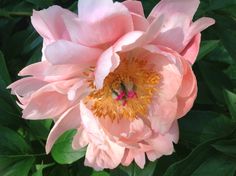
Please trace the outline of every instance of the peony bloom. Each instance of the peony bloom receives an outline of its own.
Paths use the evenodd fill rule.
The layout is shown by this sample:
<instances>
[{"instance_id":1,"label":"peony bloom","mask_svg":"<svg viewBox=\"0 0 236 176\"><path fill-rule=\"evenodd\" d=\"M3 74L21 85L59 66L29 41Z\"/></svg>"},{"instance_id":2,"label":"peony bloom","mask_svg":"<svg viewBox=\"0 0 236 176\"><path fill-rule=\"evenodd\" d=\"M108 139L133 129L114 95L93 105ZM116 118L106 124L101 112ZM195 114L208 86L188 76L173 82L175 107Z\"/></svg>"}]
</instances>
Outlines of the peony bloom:
<instances>
[{"instance_id":1,"label":"peony bloom","mask_svg":"<svg viewBox=\"0 0 236 176\"><path fill-rule=\"evenodd\" d=\"M149 16L145 18L141 2L132 0L125 1L121 3L110 0L80 0L78 6L78 15L58 6L53 6L41 11L34 11L31 19L34 27L43 38L42 60L23 69L18 75L27 76L17 81L9 86L14 94L18 97L19 105L23 110L23 119L41 119L52 118L55 124L48 137L46 148L48 154L56 140L65 131L71 129L77 129L77 133L74 137L72 146L76 150L87 146L85 165L90 166L97 170L116 167L120 164L127 166L134 160L139 167L143 168L145 164L145 155L151 162L164 155L169 155L174 151L173 144L178 142L179 134L177 120L182 117L190 110L196 97L197 91L196 79L191 67L197 57L201 36L200 32L215 23L213 19L204 17L192 22L193 16L199 4L199 0L162 0L152 11Z\"/></svg>"}]
</instances>

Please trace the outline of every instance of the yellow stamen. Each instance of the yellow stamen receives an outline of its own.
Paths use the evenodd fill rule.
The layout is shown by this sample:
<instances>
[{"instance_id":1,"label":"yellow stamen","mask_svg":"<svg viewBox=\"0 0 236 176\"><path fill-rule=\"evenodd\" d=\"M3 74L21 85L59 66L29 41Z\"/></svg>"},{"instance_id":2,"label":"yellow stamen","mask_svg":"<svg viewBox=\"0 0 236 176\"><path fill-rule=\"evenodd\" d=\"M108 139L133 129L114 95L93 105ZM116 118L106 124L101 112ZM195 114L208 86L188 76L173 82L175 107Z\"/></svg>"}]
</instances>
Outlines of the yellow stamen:
<instances>
[{"instance_id":1,"label":"yellow stamen","mask_svg":"<svg viewBox=\"0 0 236 176\"><path fill-rule=\"evenodd\" d=\"M149 66L148 67L147 61L133 58L131 59L121 59L121 63L115 71L110 73L105 79L103 88L97 91L94 86L90 86L93 90L90 94L87 99L91 105L91 109L96 116L100 118L109 118L113 120L118 120L124 118L131 120L135 119L138 115L143 117L147 115L148 107L152 100L153 94L156 92L158 83L159 83L160 79L159 75Z\"/></svg>"}]
</instances>

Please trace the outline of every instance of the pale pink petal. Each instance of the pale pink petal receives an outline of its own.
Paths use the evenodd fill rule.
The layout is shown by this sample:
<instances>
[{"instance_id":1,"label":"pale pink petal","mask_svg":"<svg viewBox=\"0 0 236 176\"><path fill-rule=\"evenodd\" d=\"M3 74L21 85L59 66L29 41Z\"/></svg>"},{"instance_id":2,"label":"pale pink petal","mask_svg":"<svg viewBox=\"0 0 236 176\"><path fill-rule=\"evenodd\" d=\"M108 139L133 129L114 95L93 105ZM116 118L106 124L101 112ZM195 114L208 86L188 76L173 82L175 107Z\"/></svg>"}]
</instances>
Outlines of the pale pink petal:
<instances>
[{"instance_id":1,"label":"pale pink petal","mask_svg":"<svg viewBox=\"0 0 236 176\"><path fill-rule=\"evenodd\" d=\"M42 61L44 62L40 62L33 64L30 65L21 70L19 74L21 76L32 76L35 78L50 82L55 81L65 80L71 78L81 75L82 69L78 68L78 65L71 64L59 65L53 65L46 61Z\"/></svg>"},{"instance_id":2,"label":"pale pink petal","mask_svg":"<svg viewBox=\"0 0 236 176\"><path fill-rule=\"evenodd\" d=\"M199 51L201 39L201 35L200 33L198 34L194 37L193 38L181 53L182 56L188 61L192 64L194 64L195 61L197 57Z\"/></svg>"},{"instance_id":3,"label":"pale pink petal","mask_svg":"<svg viewBox=\"0 0 236 176\"><path fill-rule=\"evenodd\" d=\"M159 96L160 96L168 100L168 99L172 99L177 93L181 85L183 75L182 64L180 61L180 56L175 53L170 53L163 50L153 45L149 45L144 48L154 54L147 57L148 60L155 65L155 69L159 75L160 77L160 82L158 85L158 92Z\"/></svg>"},{"instance_id":4,"label":"pale pink petal","mask_svg":"<svg viewBox=\"0 0 236 176\"><path fill-rule=\"evenodd\" d=\"M59 115L69 107L70 107L72 103L68 101L67 96L60 94L56 92L43 92L38 96L36 96L32 97L29 103L25 109L24 108L22 117L28 119L46 119L52 117L58 116Z\"/></svg>"},{"instance_id":5,"label":"pale pink petal","mask_svg":"<svg viewBox=\"0 0 236 176\"><path fill-rule=\"evenodd\" d=\"M90 166L98 170L100 170L104 168L109 168L111 169L117 167L121 161L123 157L124 153L124 147L121 146L114 142L110 140L106 134L104 132L95 116L92 113L85 105L82 101L80 104L81 115L82 125L87 134L89 140L89 144L87 150L85 160L85 165Z\"/></svg>"},{"instance_id":6,"label":"pale pink petal","mask_svg":"<svg viewBox=\"0 0 236 176\"><path fill-rule=\"evenodd\" d=\"M121 165L128 166L132 163L132 162L134 158L134 156L131 150L127 149L125 149L125 152L121 163L123 164Z\"/></svg>"},{"instance_id":7,"label":"pale pink petal","mask_svg":"<svg viewBox=\"0 0 236 176\"><path fill-rule=\"evenodd\" d=\"M174 98L171 100L166 100L160 97L157 97L153 102L151 106L149 111L149 115L148 119L150 120L152 129L156 132L158 132L162 134L166 133L170 128L173 122L176 118L178 103L177 105L177 100L178 99Z\"/></svg>"},{"instance_id":8,"label":"pale pink petal","mask_svg":"<svg viewBox=\"0 0 236 176\"><path fill-rule=\"evenodd\" d=\"M146 152L147 156L150 161L154 161L162 156L163 154L160 153L154 150L152 151L150 151Z\"/></svg>"},{"instance_id":9,"label":"pale pink petal","mask_svg":"<svg viewBox=\"0 0 236 176\"><path fill-rule=\"evenodd\" d=\"M142 2L134 0L127 0L121 3L123 4L127 7L129 11L135 13L144 17L145 17L143 8L142 3Z\"/></svg>"},{"instance_id":10,"label":"pale pink petal","mask_svg":"<svg viewBox=\"0 0 236 176\"><path fill-rule=\"evenodd\" d=\"M111 0L80 0L78 3L78 10L79 18L83 20L90 20L92 18L98 16L96 17L104 16L104 13L110 9L113 5L113 1Z\"/></svg>"},{"instance_id":11,"label":"pale pink petal","mask_svg":"<svg viewBox=\"0 0 236 176\"><path fill-rule=\"evenodd\" d=\"M34 92L30 98L29 102L23 111L23 118L30 119L41 119L58 116L62 113L67 109L72 106L74 102L68 100L67 94L70 87L80 80L76 79L73 79L75 80L70 80L58 82L51 83L46 85L38 90Z\"/></svg>"},{"instance_id":12,"label":"pale pink petal","mask_svg":"<svg viewBox=\"0 0 236 176\"><path fill-rule=\"evenodd\" d=\"M215 23L215 20L211 18L205 17L199 19L198 20L191 24L190 28L189 28L188 32L185 37L184 43L185 47L192 39L195 35L199 34L199 33Z\"/></svg>"},{"instance_id":13,"label":"pale pink petal","mask_svg":"<svg viewBox=\"0 0 236 176\"><path fill-rule=\"evenodd\" d=\"M59 39L68 39L69 41L69 36L62 19L62 15L66 14L71 17L73 17L76 15L74 14L68 10L62 8L58 6L52 6L47 9L39 11L33 11L33 14L31 18L32 23L34 27L37 31L42 37L53 41Z\"/></svg>"},{"instance_id":14,"label":"pale pink petal","mask_svg":"<svg viewBox=\"0 0 236 176\"><path fill-rule=\"evenodd\" d=\"M196 77L195 76L193 72L190 64L188 63L186 63L187 67L186 65L186 72L183 77L182 83L178 93L179 98L180 97L187 97L191 95L197 85Z\"/></svg>"},{"instance_id":15,"label":"pale pink petal","mask_svg":"<svg viewBox=\"0 0 236 176\"><path fill-rule=\"evenodd\" d=\"M88 145L89 143L88 136L86 132L83 128L82 125L81 127L77 129L77 132L73 139L72 144L73 149L78 150Z\"/></svg>"},{"instance_id":16,"label":"pale pink petal","mask_svg":"<svg viewBox=\"0 0 236 176\"><path fill-rule=\"evenodd\" d=\"M47 82L40 80L36 78L28 77L24 78L23 78L13 83L6 88L9 88L13 90L11 91L13 94L17 94L19 96L25 96L27 97L33 93L47 84Z\"/></svg>"},{"instance_id":17,"label":"pale pink petal","mask_svg":"<svg viewBox=\"0 0 236 176\"><path fill-rule=\"evenodd\" d=\"M102 145L104 144L106 139L104 138L105 134L99 123L99 122L92 112L89 110L83 102L80 102L80 107L81 115L82 125L88 136L88 138L92 139L92 142L96 144L97 145Z\"/></svg>"},{"instance_id":18,"label":"pale pink petal","mask_svg":"<svg viewBox=\"0 0 236 176\"><path fill-rule=\"evenodd\" d=\"M184 15L180 14L172 14L173 17L171 17L165 16L165 20L163 23L162 27L159 32L159 33L152 42L152 44L165 46L174 50L178 52L180 52L184 49L185 45L184 44L184 40L189 28L191 21L191 20Z\"/></svg>"},{"instance_id":19,"label":"pale pink petal","mask_svg":"<svg viewBox=\"0 0 236 176\"><path fill-rule=\"evenodd\" d=\"M163 155L169 155L173 153L174 149L173 145L172 140L171 140L164 135L159 134L159 135L155 137L150 139L147 141L149 145L151 145L153 148L155 150Z\"/></svg>"},{"instance_id":20,"label":"pale pink petal","mask_svg":"<svg viewBox=\"0 0 236 176\"><path fill-rule=\"evenodd\" d=\"M109 48L104 52L98 60L96 69L95 70L95 84L97 89L98 89L102 88L105 77L111 72L115 70L118 66L120 62L120 58L118 54L114 53L113 48Z\"/></svg>"},{"instance_id":21,"label":"pale pink petal","mask_svg":"<svg viewBox=\"0 0 236 176\"><path fill-rule=\"evenodd\" d=\"M131 13L132 18L134 27L134 31L147 31L149 26L149 24L146 18L142 16L137 14Z\"/></svg>"},{"instance_id":22,"label":"pale pink petal","mask_svg":"<svg viewBox=\"0 0 236 176\"><path fill-rule=\"evenodd\" d=\"M175 120L172 125L168 132L165 134L165 137L170 139L170 140L176 144L178 143L179 137L179 129L177 120Z\"/></svg>"},{"instance_id":23,"label":"pale pink petal","mask_svg":"<svg viewBox=\"0 0 236 176\"><path fill-rule=\"evenodd\" d=\"M166 18L162 28L160 31L159 35L158 35L153 43L156 44L165 46L170 48L178 52L181 52L187 44L184 43L185 38L192 20L193 16L197 9L199 4L199 0L162 0L157 5L152 11L147 19L151 22L163 14Z\"/></svg>"},{"instance_id":24,"label":"pale pink petal","mask_svg":"<svg viewBox=\"0 0 236 176\"><path fill-rule=\"evenodd\" d=\"M138 166L142 169L144 168L146 158L145 160L145 153L144 152L140 152L140 153L136 155L134 159Z\"/></svg>"},{"instance_id":25,"label":"pale pink petal","mask_svg":"<svg viewBox=\"0 0 236 176\"><path fill-rule=\"evenodd\" d=\"M55 64L79 64L81 68L85 68L95 64L101 53L101 50L99 49L87 47L64 40L59 40L47 46L45 52L46 58L50 63Z\"/></svg>"},{"instance_id":26,"label":"pale pink petal","mask_svg":"<svg viewBox=\"0 0 236 176\"><path fill-rule=\"evenodd\" d=\"M66 131L72 129L78 128L80 124L81 121L80 116L80 110L78 105L75 106L69 109L57 120L48 137L46 145L46 153L49 153L53 145L60 136L61 135Z\"/></svg>"},{"instance_id":27,"label":"pale pink petal","mask_svg":"<svg viewBox=\"0 0 236 176\"><path fill-rule=\"evenodd\" d=\"M85 159L85 165L88 166L92 167L96 170L102 170L105 168L113 169L117 167L120 164L124 154L124 147L122 147L115 143L107 139L105 144L104 144L101 146L95 145L92 143L91 143L88 145Z\"/></svg>"},{"instance_id":28,"label":"pale pink petal","mask_svg":"<svg viewBox=\"0 0 236 176\"><path fill-rule=\"evenodd\" d=\"M168 17L168 18L172 18L173 16L172 14L180 13L185 15L191 20L193 17L199 5L200 1L198 0L161 0L153 9L148 18L149 21L151 21L155 18L161 15L164 15ZM173 19L168 19L171 20Z\"/></svg>"},{"instance_id":29,"label":"pale pink petal","mask_svg":"<svg viewBox=\"0 0 236 176\"><path fill-rule=\"evenodd\" d=\"M178 105L177 118L180 118L186 115L192 107L195 100L197 96L197 86L195 86L195 88L192 93L189 97L178 97Z\"/></svg>"},{"instance_id":30,"label":"pale pink petal","mask_svg":"<svg viewBox=\"0 0 236 176\"><path fill-rule=\"evenodd\" d=\"M152 42L159 33L161 29L165 19L164 16L160 16L160 17L155 19L153 22L144 33L133 42L128 44L125 45L127 46L123 46L123 51L128 51L138 47L141 47L149 43L150 42Z\"/></svg>"},{"instance_id":31,"label":"pale pink petal","mask_svg":"<svg viewBox=\"0 0 236 176\"><path fill-rule=\"evenodd\" d=\"M109 5L109 1L108 4L103 6L103 4L107 4L104 0L100 2L100 1L83 0L81 3L83 4L81 15L79 12L79 18L70 18L65 15L64 18L67 28L73 41L82 44L86 46L96 46L105 44L109 43L113 43L120 37L126 33L133 30L133 25L132 18L127 8L122 4L117 2L113 4ZM86 11L87 7L91 10ZM93 4L90 8L89 6L89 5ZM98 4L98 6L94 6ZM79 6L80 8L80 3Z\"/></svg>"},{"instance_id":32,"label":"pale pink petal","mask_svg":"<svg viewBox=\"0 0 236 176\"><path fill-rule=\"evenodd\" d=\"M124 48L134 44L134 42L135 44L138 39L142 37L144 33L141 31L134 31L130 32L121 37L114 45L113 48L114 46L114 51L117 52L121 51L125 51ZM131 49L135 48L133 47L131 48L129 49Z\"/></svg>"}]
</instances>

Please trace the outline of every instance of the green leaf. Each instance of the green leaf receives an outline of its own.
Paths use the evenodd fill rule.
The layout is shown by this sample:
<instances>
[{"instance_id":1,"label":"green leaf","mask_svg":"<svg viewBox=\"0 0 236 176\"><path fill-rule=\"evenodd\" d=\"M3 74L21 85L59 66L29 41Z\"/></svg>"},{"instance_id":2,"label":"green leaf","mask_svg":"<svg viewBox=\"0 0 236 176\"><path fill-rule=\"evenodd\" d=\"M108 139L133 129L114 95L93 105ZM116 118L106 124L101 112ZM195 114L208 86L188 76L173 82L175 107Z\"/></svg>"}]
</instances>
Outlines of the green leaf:
<instances>
[{"instance_id":1,"label":"green leaf","mask_svg":"<svg viewBox=\"0 0 236 176\"><path fill-rule=\"evenodd\" d=\"M28 174L30 170L34 163L35 159L36 158L30 157L20 157L14 158L8 157L10 158L4 157L0 157L0 172L1 176L28 176Z\"/></svg>"},{"instance_id":2,"label":"green leaf","mask_svg":"<svg viewBox=\"0 0 236 176\"><path fill-rule=\"evenodd\" d=\"M90 176L109 176L111 175L104 171L100 171L98 172L92 172L94 173Z\"/></svg>"},{"instance_id":3,"label":"green leaf","mask_svg":"<svg viewBox=\"0 0 236 176\"><path fill-rule=\"evenodd\" d=\"M213 149L209 147L209 144L213 143L215 141L209 141L209 142L202 144L197 147L191 152L189 156L188 156L184 159L180 161L175 163L169 167L164 175L165 176L191 176L191 175L205 160L207 158L214 154Z\"/></svg>"},{"instance_id":4,"label":"green leaf","mask_svg":"<svg viewBox=\"0 0 236 176\"><path fill-rule=\"evenodd\" d=\"M226 101L226 103L228 107L230 113L234 120L235 122L236 120L236 94L235 94L232 92L228 90L225 90L224 93Z\"/></svg>"},{"instance_id":5,"label":"green leaf","mask_svg":"<svg viewBox=\"0 0 236 176\"><path fill-rule=\"evenodd\" d=\"M200 49L199 54L197 60L199 60L206 56L208 54L212 51L218 46L219 46L219 40L206 40L208 41L203 41L202 40Z\"/></svg>"},{"instance_id":6,"label":"green leaf","mask_svg":"<svg viewBox=\"0 0 236 176\"><path fill-rule=\"evenodd\" d=\"M137 174L137 176L153 176L156 166L156 163L158 162L150 162L146 165L145 165L144 169L141 170L140 173Z\"/></svg>"},{"instance_id":7,"label":"green leaf","mask_svg":"<svg viewBox=\"0 0 236 176\"><path fill-rule=\"evenodd\" d=\"M215 138L217 137L221 137L229 134L232 133L236 126L229 119L223 115L219 114L215 112L205 111L190 111L192 112L188 113L186 117L179 120L180 132L182 141L193 144L199 144Z\"/></svg>"},{"instance_id":8,"label":"green leaf","mask_svg":"<svg viewBox=\"0 0 236 176\"><path fill-rule=\"evenodd\" d=\"M8 71L4 57L3 53L2 53L0 49L0 78L4 81L6 86L10 84L11 83L11 79L9 74Z\"/></svg>"},{"instance_id":9,"label":"green leaf","mask_svg":"<svg viewBox=\"0 0 236 176\"><path fill-rule=\"evenodd\" d=\"M234 176L236 169L236 162L231 159L231 158L221 155L213 155L208 158L206 158L204 162L197 168L191 176L211 176Z\"/></svg>"},{"instance_id":10,"label":"green leaf","mask_svg":"<svg viewBox=\"0 0 236 176\"><path fill-rule=\"evenodd\" d=\"M234 63L236 63L236 51L234 46L236 46L236 39L235 41L236 33L235 29L236 27L236 23L235 19L232 18L228 16L218 15L216 15L217 24L216 22L216 24L218 35L221 40L221 41L225 47L228 52L234 60Z\"/></svg>"},{"instance_id":11,"label":"green leaf","mask_svg":"<svg viewBox=\"0 0 236 176\"><path fill-rule=\"evenodd\" d=\"M235 5L236 5L236 1L234 0L224 0L226 1L218 0L212 0L212 2L211 0L207 10L209 11L214 10L220 9L228 7Z\"/></svg>"},{"instance_id":12,"label":"green leaf","mask_svg":"<svg viewBox=\"0 0 236 176\"><path fill-rule=\"evenodd\" d=\"M51 152L54 159L56 161L61 164L70 164L78 160L84 156L86 152L86 148L81 149L77 151L73 150L72 147L72 143L73 137L76 133L76 130L71 130L66 132L56 141L56 142L53 147Z\"/></svg>"},{"instance_id":13,"label":"green leaf","mask_svg":"<svg viewBox=\"0 0 236 176\"><path fill-rule=\"evenodd\" d=\"M131 163L128 167L120 166L120 169L124 171L124 172L128 174L128 176L153 176L153 174L155 170L156 166L156 162L149 162L145 165L144 169L142 169L138 166L137 165L137 164L133 162L134 163Z\"/></svg>"},{"instance_id":14,"label":"green leaf","mask_svg":"<svg viewBox=\"0 0 236 176\"><path fill-rule=\"evenodd\" d=\"M48 135L50 131L51 123L52 125L52 120L31 120L33 121L29 121L28 125L30 129L30 133L32 133L34 137L37 137L37 139L42 139L46 140Z\"/></svg>"},{"instance_id":15,"label":"green leaf","mask_svg":"<svg viewBox=\"0 0 236 176\"><path fill-rule=\"evenodd\" d=\"M221 152L229 156L236 158L236 135L234 132L234 135L230 136L231 137L223 140L222 140L215 142L217 143L212 144L213 147L220 152Z\"/></svg>"},{"instance_id":16,"label":"green leaf","mask_svg":"<svg viewBox=\"0 0 236 176\"><path fill-rule=\"evenodd\" d=\"M35 159L34 155L28 153L32 153L32 149L31 148L24 140L24 139L15 132L9 129L4 127L0 127L0 142L1 140L0 147L0 175L5 176L13 176L11 175L18 176L28 176L28 173L31 168L33 163Z\"/></svg>"},{"instance_id":17,"label":"green leaf","mask_svg":"<svg viewBox=\"0 0 236 176\"><path fill-rule=\"evenodd\" d=\"M198 66L205 83L209 89L210 89L216 100L220 103L225 104L224 96L223 91L225 89L229 89L231 90L233 86L230 80L227 76L226 74L225 74L219 69L217 64L209 63L207 63L202 61L200 62L199 62Z\"/></svg>"}]
</instances>

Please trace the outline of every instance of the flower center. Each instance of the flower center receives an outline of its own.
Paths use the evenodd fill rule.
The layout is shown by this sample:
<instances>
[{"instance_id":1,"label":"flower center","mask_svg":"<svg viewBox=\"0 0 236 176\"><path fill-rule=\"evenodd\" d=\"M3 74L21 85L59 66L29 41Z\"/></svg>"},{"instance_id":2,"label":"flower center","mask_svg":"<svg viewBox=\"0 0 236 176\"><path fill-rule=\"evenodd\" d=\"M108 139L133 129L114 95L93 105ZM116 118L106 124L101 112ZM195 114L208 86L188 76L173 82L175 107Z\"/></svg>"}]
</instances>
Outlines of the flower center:
<instances>
[{"instance_id":1,"label":"flower center","mask_svg":"<svg viewBox=\"0 0 236 176\"><path fill-rule=\"evenodd\" d=\"M126 118L132 120L139 116L145 117L147 115L149 104L151 103L153 95L157 91L157 86L160 80L159 75L154 71L150 65L148 67L147 61L133 58L131 59L122 59L119 66L115 71L110 73L105 79L103 88L99 90L94 89L90 94L88 98L91 103L91 109L96 116L100 118L109 118L113 120L118 120L122 118Z\"/></svg>"}]
</instances>

